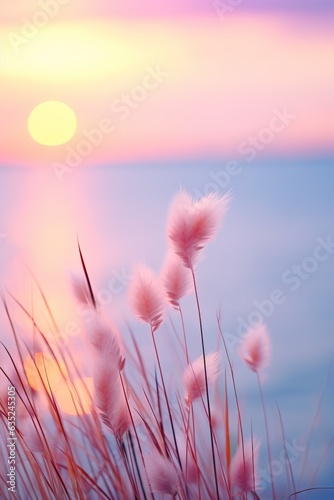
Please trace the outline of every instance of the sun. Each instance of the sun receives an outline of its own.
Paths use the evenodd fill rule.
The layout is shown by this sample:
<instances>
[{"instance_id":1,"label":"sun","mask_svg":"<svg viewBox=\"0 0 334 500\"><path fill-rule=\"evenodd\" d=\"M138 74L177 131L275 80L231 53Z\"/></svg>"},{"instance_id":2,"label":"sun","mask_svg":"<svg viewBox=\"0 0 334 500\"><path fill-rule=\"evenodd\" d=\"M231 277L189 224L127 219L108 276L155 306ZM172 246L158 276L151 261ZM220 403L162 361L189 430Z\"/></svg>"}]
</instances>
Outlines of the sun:
<instances>
[{"instance_id":1,"label":"sun","mask_svg":"<svg viewBox=\"0 0 334 500\"><path fill-rule=\"evenodd\" d=\"M42 145L49 146L56 146L61 145L69 141L73 136L77 127L77 120L74 111L65 103L58 101L46 101L36 106L31 112L28 119L28 131L33 140Z\"/></svg>"},{"instance_id":2,"label":"sun","mask_svg":"<svg viewBox=\"0 0 334 500\"><path fill-rule=\"evenodd\" d=\"M82 378L76 378L73 383L68 380L60 383L54 391L54 397L61 411L68 415L79 415L91 413L93 404L92 399L92 395L94 391L94 385L92 377L84 377Z\"/></svg>"}]
</instances>

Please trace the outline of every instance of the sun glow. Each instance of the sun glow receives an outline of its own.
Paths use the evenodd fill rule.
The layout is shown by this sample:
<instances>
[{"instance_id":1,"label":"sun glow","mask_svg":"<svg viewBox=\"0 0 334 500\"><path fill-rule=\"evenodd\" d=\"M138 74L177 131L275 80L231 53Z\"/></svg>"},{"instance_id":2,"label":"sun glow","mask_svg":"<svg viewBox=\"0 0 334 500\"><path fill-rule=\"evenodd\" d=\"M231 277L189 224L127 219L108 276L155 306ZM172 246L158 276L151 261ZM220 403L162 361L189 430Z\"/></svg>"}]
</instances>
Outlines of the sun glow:
<instances>
[{"instance_id":1,"label":"sun glow","mask_svg":"<svg viewBox=\"0 0 334 500\"><path fill-rule=\"evenodd\" d=\"M2 72L9 76L42 81L65 82L70 84L82 85L83 81L100 81L108 77L118 78L132 73L138 64L148 64L157 51L147 36L136 36L137 30L130 31L128 26L83 21L79 25L75 23L65 23L49 25L28 43L17 45L7 37L7 43L3 49L2 60ZM20 43L19 39L16 44Z\"/></svg>"},{"instance_id":2,"label":"sun glow","mask_svg":"<svg viewBox=\"0 0 334 500\"><path fill-rule=\"evenodd\" d=\"M92 405L92 395L94 388L93 379L89 377L76 378L73 382L61 382L56 389L54 393L54 396L61 411L66 414L71 415L79 415L91 413Z\"/></svg>"},{"instance_id":3,"label":"sun glow","mask_svg":"<svg viewBox=\"0 0 334 500\"><path fill-rule=\"evenodd\" d=\"M24 369L30 387L39 392L44 393L52 394L63 413L70 415L79 415L91 413L92 401L92 396L94 389L93 379L89 377L76 378L71 382L69 374L65 364L62 360L56 360L47 353L39 352L34 355L34 360L29 354L24 361Z\"/></svg>"},{"instance_id":4,"label":"sun glow","mask_svg":"<svg viewBox=\"0 0 334 500\"><path fill-rule=\"evenodd\" d=\"M56 360L46 353L38 352L35 355L33 360L30 355L24 360L24 369L30 386L35 390L41 392L46 391L50 393L54 391L57 386L63 379L63 378L68 376L67 370L65 364L60 360Z\"/></svg>"}]
</instances>

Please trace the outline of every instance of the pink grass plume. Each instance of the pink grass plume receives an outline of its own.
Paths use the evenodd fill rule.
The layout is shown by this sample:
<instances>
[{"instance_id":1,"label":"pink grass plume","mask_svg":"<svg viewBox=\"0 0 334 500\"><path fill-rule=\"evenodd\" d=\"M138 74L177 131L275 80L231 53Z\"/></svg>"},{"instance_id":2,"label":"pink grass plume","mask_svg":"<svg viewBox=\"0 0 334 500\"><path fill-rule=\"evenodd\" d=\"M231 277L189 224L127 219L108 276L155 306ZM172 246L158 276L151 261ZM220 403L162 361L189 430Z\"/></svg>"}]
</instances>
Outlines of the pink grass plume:
<instances>
[{"instance_id":1,"label":"pink grass plume","mask_svg":"<svg viewBox=\"0 0 334 500\"><path fill-rule=\"evenodd\" d=\"M132 422L128 404L129 393L127 389L123 373L125 361L124 347L119 333L115 326L98 314L96 314L94 319L90 324L88 328L88 336L91 344L94 348L96 354L93 381L94 379L94 403L101 413L102 421L110 428L115 436L121 439L123 435L130 427Z\"/></svg>"},{"instance_id":2,"label":"pink grass plume","mask_svg":"<svg viewBox=\"0 0 334 500\"><path fill-rule=\"evenodd\" d=\"M86 328L89 341L94 348L98 356L104 355L109 357L110 362L117 366L121 370L124 365L125 355L125 349L119 332L115 326L100 315L96 314L93 319Z\"/></svg>"},{"instance_id":3,"label":"pink grass plume","mask_svg":"<svg viewBox=\"0 0 334 500\"><path fill-rule=\"evenodd\" d=\"M263 324L258 327L250 329L246 334L241 345L240 352L241 356L251 370L258 372L264 368L269 364L271 351L270 341L266 326Z\"/></svg>"},{"instance_id":4,"label":"pink grass plume","mask_svg":"<svg viewBox=\"0 0 334 500\"><path fill-rule=\"evenodd\" d=\"M189 446L188 448L185 442L183 447L181 447L180 453L183 470L184 479L188 485L193 484L197 482L199 478L199 465L196 461L193 450L191 451Z\"/></svg>"},{"instance_id":5,"label":"pink grass plume","mask_svg":"<svg viewBox=\"0 0 334 500\"><path fill-rule=\"evenodd\" d=\"M166 294L168 300L173 307L179 309L180 305L179 302L181 298L189 294L193 291L193 285L190 271L184 266L180 257L174 253L169 252L165 260L161 273L161 278Z\"/></svg>"},{"instance_id":6,"label":"pink grass plume","mask_svg":"<svg viewBox=\"0 0 334 500\"><path fill-rule=\"evenodd\" d=\"M260 443L256 440L249 440L244 443L244 451L242 448L242 444L240 443L235 454L232 459L229 472L231 485L241 494L256 490L258 483L258 463L259 449Z\"/></svg>"},{"instance_id":7,"label":"pink grass plume","mask_svg":"<svg viewBox=\"0 0 334 500\"><path fill-rule=\"evenodd\" d=\"M153 450L150 454L145 457L145 461L148 478L152 492L169 495L174 498L177 494L179 489L180 483L176 468L168 458L162 455L157 450Z\"/></svg>"},{"instance_id":8,"label":"pink grass plume","mask_svg":"<svg viewBox=\"0 0 334 500\"><path fill-rule=\"evenodd\" d=\"M175 197L172 203L169 214L167 226L167 233L172 250L180 256L185 266L193 270L200 257L202 248L215 238L219 229L220 223L228 208L230 196L226 195L222 197L212 193L197 201L193 201L192 197L185 191L181 190Z\"/></svg>"},{"instance_id":9,"label":"pink grass plume","mask_svg":"<svg viewBox=\"0 0 334 500\"><path fill-rule=\"evenodd\" d=\"M129 296L130 304L135 315L141 320L151 325L153 333L158 328L164 319L166 306L166 301L162 285L160 280L150 268L144 265L140 265L135 270L129 289Z\"/></svg>"},{"instance_id":10,"label":"pink grass plume","mask_svg":"<svg viewBox=\"0 0 334 500\"><path fill-rule=\"evenodd\" d=\"M77 302L85 307L94 307L86 280L80 276L75 274L71 274L71 284L72 292Z\"/></svg>"},{"instance_id":11,"label":"pink grass plume","mask_svg":"<svg viewBox=\"0 0 334 500\"><path fill-rule=\"evenodd\" d=\"M184 373L183 378L183 382L186 394L186 402L189 406L195 400L204 395L206 389L203 356L201 356L191 364L189 364ZM206 355L206 363L208 383L211 384L217 380L219 372L220 354L218 351Z\"/></svg>"},{"instance_id":12,"label":"pink grass plume","mask_svg":"<svg viewBox=\"0 0 334 500\"><path fill-rule=\"evenodd\" d=\"M274 483L274 476L272 468L272 462L270 445L268 421L260 379L259 372L268 365L270 359L271 349L269 336L267 332L266 326L263 324L258 327L251 329L247 332L242 344L240 352L242 357L248 366L256 373L263 410L265 426L270 475L271 481L272 496L273 500L277 499Z\"/></svg>"},{"instance_id":13,"label":"pink grass plume","mask_svg":"<svg viewBox=\"0 0 334 500\"><path fill-rule=\"evenodd\" d=\"M132 423L128 405L129 392L121 380L122 373L107 355L102 355L95 370L94 377L94 401L97 407L100 411L103 422L110 428L115 436L121 439L124 434L130 427Z\"/></svg>"}]
</instances>

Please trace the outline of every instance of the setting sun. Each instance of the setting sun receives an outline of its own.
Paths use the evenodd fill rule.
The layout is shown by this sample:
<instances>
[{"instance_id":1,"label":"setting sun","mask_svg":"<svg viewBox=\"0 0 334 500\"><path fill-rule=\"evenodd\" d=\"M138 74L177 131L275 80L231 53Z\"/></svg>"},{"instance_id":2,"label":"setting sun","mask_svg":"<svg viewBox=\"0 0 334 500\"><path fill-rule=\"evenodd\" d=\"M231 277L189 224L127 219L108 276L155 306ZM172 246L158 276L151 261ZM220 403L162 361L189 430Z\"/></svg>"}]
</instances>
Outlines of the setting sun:
<instances>
[{"instance_id":1,"label":"setting sun","mask_svg":"<svg viewBox=\"0 0 334 500\"><path fill-rule=\"evenodd\" d=\"M77 125L76 116L74 112L69 106L62 102L56 101L48 101L40 104L33 109L29 116L28 123L28 130L30 135L37 143L48 146L57 146L68 142L74 135Z\"/></svg>"},{"instance_id":2,"label":"setting sun","mask_svg":"<svg viewBox=\"0 0 334 500\"><path fill-rule=\"evenodd\" d=\"M33 358L29 355L25 358L24 365L25 373L30 385L34 390L42 392L46 390L48 392L54 391L57 386L67 374L67 370L65 364L60 360L55 361L49 353L37 352Z\"/></svg>"},{"instance_id":3,"label":"setting sun","mask_svg":"<svg viewBox=\"0 0 334 500\"><path fill-rule=\"evenodd\" d=\"M94 388L93 379L90 377L76 378L73 383L68 381L60 383L54 392L54 396L61 411L68 415L79 415L91 413L92 401L92 395Z\"/></svg>"}]
</instances>

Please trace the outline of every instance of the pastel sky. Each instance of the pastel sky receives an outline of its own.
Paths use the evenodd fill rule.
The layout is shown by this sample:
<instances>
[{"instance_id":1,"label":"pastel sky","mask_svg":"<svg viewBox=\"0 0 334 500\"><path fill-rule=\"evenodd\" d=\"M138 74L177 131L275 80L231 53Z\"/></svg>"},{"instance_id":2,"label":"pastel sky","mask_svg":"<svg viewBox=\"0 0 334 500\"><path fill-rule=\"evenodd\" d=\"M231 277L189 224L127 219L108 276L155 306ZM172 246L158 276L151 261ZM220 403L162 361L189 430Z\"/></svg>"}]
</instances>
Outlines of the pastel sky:
<instances>
[{"instance_id":1,"label":"pastel sky","mask_svg":"<svg viewBox=\"0 0 334 500\"><path fill-rule=\"evenodd\" d=\"M172 17L199 15L211 15L215 9L215 5L222 10L224 5L226 10L230 12L237 9L245 11L275 11L287 13L315 13L320 15L334 11L333 1L329 0L272 0L269 2L266 0L234 0L223 2L223 0L219 1L195 0L171 0L168 2L157 2L154 0L124 0L122 3L114 1L98 0L85 0L81 3L82 7L79 12L76 1L60 0L58 4L66 7L68 15L75 14L76 18L81 17L87 17L105 15L112 17L141 18L159 17L174 16ZM35 2L26 0L18 0L12 5L6 6L3 19L16 19L18 15L23 16L30 13L32 9L36 6ZM228 9L229 4L232 8ZM50 4L54 3L50 0Z\"/></svg>"},{"instance_id":2,"label":"pastel sky","mask_svg":"<svg viewBox=\"0 0 334 500\"><path fill-rule=\"evenodd\" d=\"M34 165L79 165L165 157L232 154L250 137L256 138L270 124L277 111L294 117L269 139L266 148L267 153L293 153L334 149L332 118L334 111L334 65L329 63L333 59L334 33L329 12L332 2L270 2L271 8L263 7L267 2L243 2L221 19L210 2L173 2L134 1L122 3L86 0L56 3L56 13L51 16L33 2L25 1L6 4L0 26L2 43L1 68L1 93L7 97L0 102L1 116L5 117L1 138L1 158L5 164L29 166ZM45 100L60 100L71 106L78 118L77 132L68 144L50 148L36 144L27 132L28 116L34 107ZM92 147L81 146L89 138L94 143L94 132L103 124L110 124Z\"/></svg>"}]
</instances>

